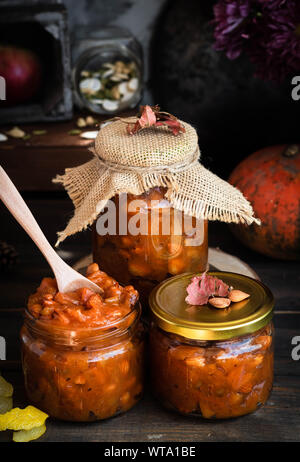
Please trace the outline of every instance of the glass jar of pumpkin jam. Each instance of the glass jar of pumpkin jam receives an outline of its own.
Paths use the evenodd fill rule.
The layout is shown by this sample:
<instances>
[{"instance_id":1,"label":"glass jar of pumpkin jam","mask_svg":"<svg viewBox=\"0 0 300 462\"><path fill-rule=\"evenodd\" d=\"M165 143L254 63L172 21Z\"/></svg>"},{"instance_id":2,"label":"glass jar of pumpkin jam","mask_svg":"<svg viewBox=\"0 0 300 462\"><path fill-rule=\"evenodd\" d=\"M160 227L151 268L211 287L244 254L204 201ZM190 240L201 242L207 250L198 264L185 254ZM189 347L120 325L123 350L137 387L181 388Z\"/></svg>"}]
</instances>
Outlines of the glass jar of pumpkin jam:
<instances>
[{"instance_id":1,"label":"glass jar of pumpkin jam","mask_svg":"<svg viewBox=\"0 0 300 462\"><path fill-rule=\"evenodd\" d=\"M229 285L251 294L249 299L233 304L229 308L222 310L207 306L188 306L185 302L186 288L193 274L169 279L156 288L149 297L153 316L150 332L150 339L152 390L165 407L187 415L198 415L208 419L222 419L240 416L254 411L267 401L272 388L273 378L273 326L271 320L273 304L273 298L269 290L259 282L245 276L218 272L212 273Z\"/></svg>"},{"instance_id":2,"label":"glass jar of pumpkin jam","mask_svg":"<svg viewBox=\"0 0 300 462\"><path fill-rule=\"evenodd\" d=\"M156 187L141 195L125 194L118 195L114 198L116 222L116 226L103 235L103 228L98 226L98 219L93 229L93 257L103 270L124 284L132 284L139 292L143 306L148 303L148 297L154 286L168 277L190 271L197 272L205 271L207 267L208 251L208 225L207 220L199 220L194 217L188 217L181 212L173 208L165 197L166 188ZM141 221L137 221L137 213L141 217ZM131 227L132 223L138 226Z\"/></svg>"},{"instance_id":3,"label":"glass jar of pumpkin jam","mask_svg":"<svg viewBox=\"0 0 300 462\"><path fill-rule=\"evenodd\" d=\"M143 388L143 328L140 322L140 308L137 291L131 286L123 287L99 269L98 265L92 263L87 270L87 277L101 287L101 294L97 294L86 288L66 293L59 293L54 279L45 278L35 294L30 296L23 326L21 331L22 351L22 361L26 390L29 400L35 405L55 418L72 421L91 421L105 419L128 410L140 399Z\"/></svg>"}]
</instances>

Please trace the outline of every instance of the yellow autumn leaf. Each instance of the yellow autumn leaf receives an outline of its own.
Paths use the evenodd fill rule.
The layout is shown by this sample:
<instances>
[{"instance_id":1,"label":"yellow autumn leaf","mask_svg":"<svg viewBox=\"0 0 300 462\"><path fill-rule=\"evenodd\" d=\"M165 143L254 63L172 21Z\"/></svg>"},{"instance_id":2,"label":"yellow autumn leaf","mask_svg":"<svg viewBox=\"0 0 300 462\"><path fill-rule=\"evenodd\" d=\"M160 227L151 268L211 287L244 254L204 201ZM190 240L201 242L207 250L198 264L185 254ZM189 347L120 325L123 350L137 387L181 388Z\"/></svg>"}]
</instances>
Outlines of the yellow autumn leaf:
<instances>
[{"instance_id":1,"label":"yellow autumn leaf","mask_svg":"<svg viewBox=\"0 0 300 462\"><path fill-rule=\"evenodd\" d=\"M0 397L11 397L13 394L13 386L8 382L0 375Z\"/></svg>"},{"instance_id":2,"label":"yellow autumn leaf","mask_svg":"<svg viewBox=\"0 0 300 462\"><path fill-rule=\"evenodd\" d=\"M0 431L11 430L29 430L35 427L38 427L43 425L48 416L47 414L32 406L27 406L25 409L15 408L4 414L0 415Z\"/></svg>"},{"instance_id":3,"label":"yellow autumn leaf","mask_svg":"<svg viewBox=\"0 0 300 462\"><path fill-rule=\"evenodd\" d=\"M29 430L25 430L17 431L13 433L13 441L16 442L27 442L40 438L46 431L46 426L45 424L41 425L41 426L33 428Z\"/></svg>"},{"instance_id":4,"label":"yellow autumn leaf","mask_svg":"<svg viewBox=\"0 0 300 462\"><path fill-rule=\"evenodd\" d=\"M13 408L13 402L12 397L6 397L0 396L0 415L3 414L7 413L9 411Z\"/></svg>"}]
</instances>

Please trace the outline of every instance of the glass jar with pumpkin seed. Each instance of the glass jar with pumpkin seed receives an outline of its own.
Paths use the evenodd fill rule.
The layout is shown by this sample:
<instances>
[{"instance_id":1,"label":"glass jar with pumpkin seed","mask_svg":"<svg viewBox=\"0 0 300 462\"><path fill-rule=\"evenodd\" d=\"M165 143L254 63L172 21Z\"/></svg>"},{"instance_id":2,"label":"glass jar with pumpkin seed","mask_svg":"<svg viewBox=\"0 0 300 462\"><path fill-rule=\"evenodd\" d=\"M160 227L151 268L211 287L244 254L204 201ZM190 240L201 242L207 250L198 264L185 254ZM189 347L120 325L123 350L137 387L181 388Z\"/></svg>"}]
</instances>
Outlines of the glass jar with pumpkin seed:
<instances>
[{"instance_id":1,"label":"glass jar with pumpkin seed","mask_svg":"<svg viewBox=\"0 0 300 462\"><path fill-rule=\"evenodd\" d=\"M143 82L143 60L141 46L131 33L125 29L116 27L100 28L81 27L77 30L74 45L73 60L75 64L73 71L73 82L75 101L78 106L97 114L109 114L113 115L137 106L142 96Z\"/></svg>"}]
</instances>

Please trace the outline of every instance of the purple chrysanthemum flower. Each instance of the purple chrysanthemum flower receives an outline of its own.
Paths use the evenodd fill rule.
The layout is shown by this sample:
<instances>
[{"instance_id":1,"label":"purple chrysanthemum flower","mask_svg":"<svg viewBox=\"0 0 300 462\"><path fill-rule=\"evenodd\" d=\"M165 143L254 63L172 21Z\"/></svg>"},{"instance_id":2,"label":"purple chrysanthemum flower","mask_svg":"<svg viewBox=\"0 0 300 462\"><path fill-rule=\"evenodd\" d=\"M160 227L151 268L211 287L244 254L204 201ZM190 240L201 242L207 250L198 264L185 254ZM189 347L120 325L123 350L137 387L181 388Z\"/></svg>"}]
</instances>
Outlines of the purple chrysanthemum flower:
<instances>
[{"instance_id":1,"label":"purple chrysanthemum flower","mask_svg":"<svg viewBox=\"0 0 300 462\"><path fill-rule=\"evenodd\" d=\"M219 51L225 50L226 56L230 59L236 59L241 53L243 49L245 40L249 38L248 27L251 20L251 0L237 0L233 1L227 0L220 1L214 6L215 24L216 25L214 34L215 38L215 49Z\"/></svg>"},{"instance_id":2,"label":"purple chrysanthemum flower","mask_svg":"<svg viewBox=\"0 0 300 462\"><path fill-rule=\"evenodd\" d=\"M298 0L271 0L267 2L262 0L263 6L261 22L258 27L257 34L260 39L256 45L254 42L248 52L251 60L256 65L256 75L266 80L282 81L290 74L299 71L300 67L300 6Z\"/></svg>"},{"instance_id":3,"label":"purple chrysanthemum flower","mask_svg":"<svg viewBox=\"0 0 300 462\"><path fill-rule=\"evenodd\" d=\"M267 80L274 80L281 81L288 75L300 69L300 2L296 0L220 0L215 6L215 49L224 50L228 58L233 59L237 58L242 51L246 52L256 68L255 75Z\"/></svg>"}]
</instances>

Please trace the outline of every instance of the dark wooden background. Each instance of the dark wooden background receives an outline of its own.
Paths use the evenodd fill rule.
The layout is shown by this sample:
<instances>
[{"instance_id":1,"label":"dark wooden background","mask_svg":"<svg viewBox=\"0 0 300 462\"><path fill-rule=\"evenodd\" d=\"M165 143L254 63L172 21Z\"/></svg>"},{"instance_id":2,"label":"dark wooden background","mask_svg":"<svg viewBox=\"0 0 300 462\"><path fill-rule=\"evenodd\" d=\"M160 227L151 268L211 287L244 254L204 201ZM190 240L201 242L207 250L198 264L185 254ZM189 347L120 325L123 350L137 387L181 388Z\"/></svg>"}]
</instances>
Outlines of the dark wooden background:
<instances>
[{"instance_id":1,"label":"dark wooden background","mask_svg":"<svg viewBox=\"0 0 300 462\"><path fill-rule=\"evenodd\" d=\"M145 396L130 412L103 422L88 424L65 423L49 419L46 434L38 441L138 441L155 442L176 441L180 442L211 441L300 441L300 361L293 361L291 357L292 346L291 341L294 336L300 335L300 263L276 261L254 253L242 246L231 234L228 226L220 223L210 223L210 244L239 257L248 263L258 274L262 280L273 291L276 301L274 321L276 329L275 342L275 374L273 391L267 405L253 414L228 421L207 422L193 417L183 417L163 409L152 396L150 387L146 386ZM50 242L55 243L57 231L62 229L72 213L72 204L66 195L55 185L51 185L51 178L66 167L79 164L90 158L87 149L89 143L66 133L75 125L71 123L47 126L47 135L34 136L28 141L12 141L0 144L0 154L1 164L22 192L25 199ZM5 208L0 203L0 239L15 245L20 257L15 268L0 275L0 335L5 337L7 342L7 361L0 361L0 371L15 387L14 404L23 407L28 404L24 392L20 360L18 333L22 322L22 312L29 294L36 288L42 277L50 274L49 267L31 241ZM90 230L70 238L59 247L59 254L71 264L90 252ZM12 438L10 432L0 433L0 441L8 441ZM30 131L32 127L25 127L26 131Z\"/></svg>"}]
</instances>

